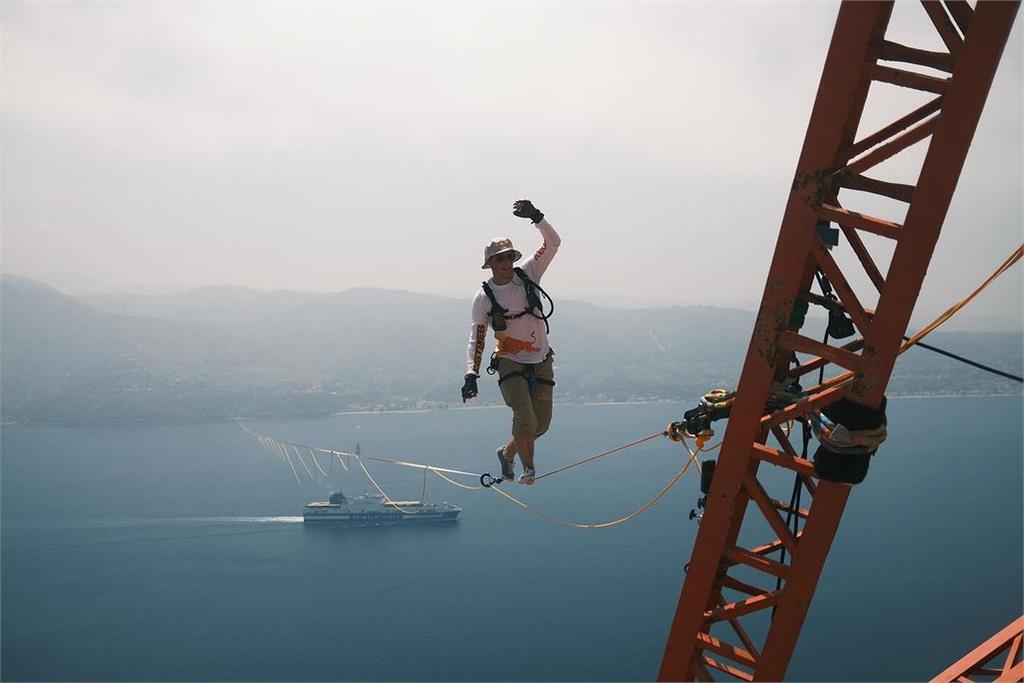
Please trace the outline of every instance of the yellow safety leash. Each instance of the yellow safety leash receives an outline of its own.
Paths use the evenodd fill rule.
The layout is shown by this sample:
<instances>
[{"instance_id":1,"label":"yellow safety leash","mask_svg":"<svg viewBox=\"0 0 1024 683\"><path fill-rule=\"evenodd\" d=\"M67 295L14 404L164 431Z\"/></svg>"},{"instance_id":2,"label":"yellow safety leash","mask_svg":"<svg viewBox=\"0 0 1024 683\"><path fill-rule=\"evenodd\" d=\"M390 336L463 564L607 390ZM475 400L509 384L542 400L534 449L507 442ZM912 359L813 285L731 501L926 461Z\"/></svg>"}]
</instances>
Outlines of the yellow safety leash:
<instances>
[{"instance_id":1,"label":"yellow safety leash","mask_svg":"<svg viewBox=\"0 0 1024 683\"><path fill-rule=\"evenodd\" d=\"M533 507L504 491L500 487L494 486L489 488L521 507L549 521L574 528L587 529L600 529L613 527L631 520L657 503L682 477L688 469L695 461L696 455L701 452L699 448L693 451L683 467L656 495L634 511L618 519L602 523L590 524L567 521L539 510Z\"/></svg>"}]
</instances>

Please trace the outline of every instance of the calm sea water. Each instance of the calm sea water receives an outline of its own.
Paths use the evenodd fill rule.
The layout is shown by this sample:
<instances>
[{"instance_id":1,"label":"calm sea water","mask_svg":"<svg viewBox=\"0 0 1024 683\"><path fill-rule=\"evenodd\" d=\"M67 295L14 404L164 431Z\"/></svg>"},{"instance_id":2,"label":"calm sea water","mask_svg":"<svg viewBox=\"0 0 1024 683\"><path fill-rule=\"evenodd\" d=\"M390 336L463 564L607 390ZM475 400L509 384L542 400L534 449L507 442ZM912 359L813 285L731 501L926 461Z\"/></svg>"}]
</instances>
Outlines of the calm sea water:
<instances>
[{"instance_id":1,"label":"calm sea water","mask_svg":"<svg viewBox=\"0 0 1024 683\"><path fill-rule=\"evenodd\" d=\"M452 501L465 508L456 524L436 527L356 529L303 528L301 506L338 488L357 494L370 487L363 474L334 466L330 482L297 484L288 466L273 458L235 424L2 428L2 676L3 680L653 680L698 525L686 517L699 495L697 477L689 473L661 502L629 523L603 530L567 528L547 521L486 490L464 492L432 476L427 480L427 499ZM890 434L865 483L855 488L789 671L795 680L926 680L1022 613L1022 400L1015 398L899 399L890 402ZM250 423L253 429L282 439L349 449L358 441L366 455L401 458L479 472L494 471L494 448L508 427L504 408L412 414L341 415L319 420ZM679 447L660 439L510 492L548 513L581 523L619 518L648 500L680 469ZM541 471L662 429L685 406L657 405L557 406L554 428L538 448ZM424 480L418 472L373 463L370 470L391 495L417 499ZM778 474L772 495L788 498L789 477Z\"/></svg>"}]
</instances>

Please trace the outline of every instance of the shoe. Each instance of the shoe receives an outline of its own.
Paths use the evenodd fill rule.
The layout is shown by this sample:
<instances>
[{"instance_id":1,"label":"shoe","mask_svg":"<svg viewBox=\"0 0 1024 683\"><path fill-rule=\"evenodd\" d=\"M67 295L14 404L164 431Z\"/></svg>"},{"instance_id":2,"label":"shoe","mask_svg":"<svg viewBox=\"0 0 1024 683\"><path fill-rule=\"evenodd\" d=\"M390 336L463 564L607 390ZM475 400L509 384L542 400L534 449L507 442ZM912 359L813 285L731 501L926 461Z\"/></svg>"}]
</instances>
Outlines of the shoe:
<instances>
[{"instance_id":1,"label":"shoe","mask_svg":"<svg viewBox=\"0 0 1024 683\"><path fill-rule=\"evenodd\" d=\"M499 446L497 449L497 456L501 466L501 476L503 480L508 480L510 481L515 479L514 466L514 462L509 462L504 456L504 446Z\"/></svg>"},{"instance_id":2,"label":"shoe","mask_svg":"<svg viewBox=\"0 0 1024 683\"><path fill-rule=\"evenodd\" d=\"M520 484L531 485L535 482L535 473L534 469L530 468L526 468L523 473L520 477L518 481Z\"/></svg>"}]
</instances>

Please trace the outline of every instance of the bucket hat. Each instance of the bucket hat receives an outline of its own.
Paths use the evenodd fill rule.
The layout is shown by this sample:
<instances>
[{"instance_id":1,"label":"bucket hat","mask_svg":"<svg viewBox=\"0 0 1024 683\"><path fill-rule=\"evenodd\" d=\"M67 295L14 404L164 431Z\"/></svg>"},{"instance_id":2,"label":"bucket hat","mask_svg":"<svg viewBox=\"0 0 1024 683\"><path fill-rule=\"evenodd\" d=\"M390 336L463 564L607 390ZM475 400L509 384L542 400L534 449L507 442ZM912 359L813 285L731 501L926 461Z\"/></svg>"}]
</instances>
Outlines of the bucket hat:
<instances>
[{"instance_id":1,"label":"bucket hat","mask_svg":"<svg viewBox=\"0 0 1024 683\"><path fill-rule=\"evenodd\" d=\"M522 258L522 254L514 248L510 239L506 237L499 237L492 240L484 249L484 261L481 269L487 269L489 259L498 254L509 252L513 252L513 262L517 261Z\"/></svg>"}]
</instances>

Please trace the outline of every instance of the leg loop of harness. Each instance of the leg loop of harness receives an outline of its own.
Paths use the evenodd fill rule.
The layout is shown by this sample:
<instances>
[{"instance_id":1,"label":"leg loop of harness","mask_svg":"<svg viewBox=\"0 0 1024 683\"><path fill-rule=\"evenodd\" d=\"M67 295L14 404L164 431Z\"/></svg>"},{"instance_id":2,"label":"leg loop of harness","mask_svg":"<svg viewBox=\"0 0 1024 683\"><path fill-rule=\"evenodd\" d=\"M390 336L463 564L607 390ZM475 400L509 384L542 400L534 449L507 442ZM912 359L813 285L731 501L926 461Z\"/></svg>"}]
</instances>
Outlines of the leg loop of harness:
<instances>
[{"instance_id":1,"label":"leg loop of harness","mask_svg":"<svg viewBox=\"0 0 1024 683\"><path fill-rule=\"evenodd\" d=\"M507 380L516 376L520 376L530 382L530 377L526 371L516 371L508 374L498 379L498 384L499 386Z\"/></svg>"},{"instance_id":2,"label":"leg loop of harness","mask_svg":"<svg viewBox=\"0 0 1024 683\"><path fill-rule=\"evenodd\" d=\"M537 377L534 373L534 366L529 366L527 370L511 372L498 380L499 386L508 379L519 376L523 377L527 381L531 395L536 393L537 385L541 384L552 387L556 385L555 381L540 377Z\"/></svg>"},{"instance_id":3,"label":"leg loop of harness","mask_svg":"<svg viewBox=\"0 0 1024 683\"><path fill-rule=\"evenodd\" d=\"M555 383L553 380L549 380L545 378L539 377L531 372L527 377L529 388L530 396L536 396L537 392L537 387L541 384L554 387Z\"/></svg>"}]
</instances>

